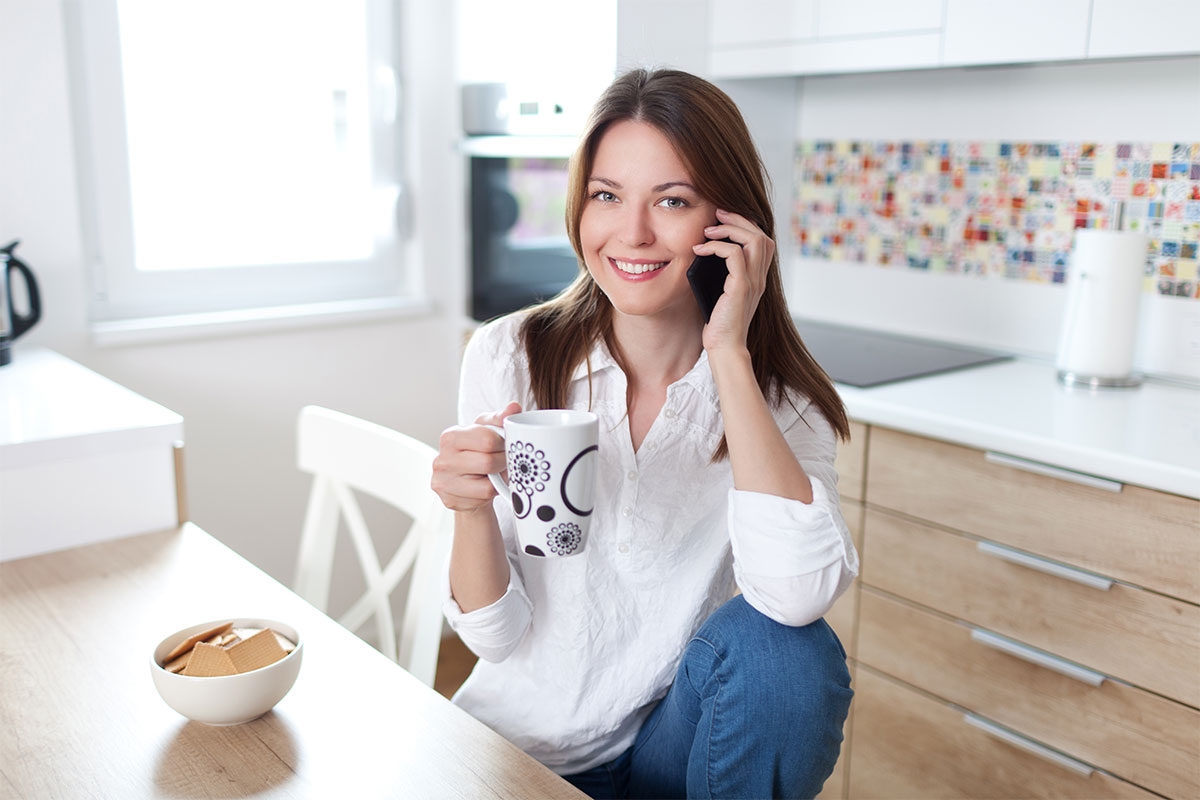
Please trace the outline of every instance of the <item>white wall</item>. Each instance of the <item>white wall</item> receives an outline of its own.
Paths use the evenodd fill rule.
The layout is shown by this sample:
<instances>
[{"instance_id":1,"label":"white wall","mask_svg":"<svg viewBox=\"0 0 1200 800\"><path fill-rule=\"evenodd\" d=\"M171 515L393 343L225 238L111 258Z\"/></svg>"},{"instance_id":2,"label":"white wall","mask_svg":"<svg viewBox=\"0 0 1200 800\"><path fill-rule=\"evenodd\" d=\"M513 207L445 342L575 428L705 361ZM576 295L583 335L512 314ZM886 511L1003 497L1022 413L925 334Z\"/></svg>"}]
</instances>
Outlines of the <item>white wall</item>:
<instances>
[{"instance_id":1,"label":"white wall","mask_svg":"<svg viewBox=\"0 0 1200 800\"><path fill-rule=\"evenodd\" d=\"M35 270L42 292L44 318L15 348L16 359L29 346L48 346L181 414L185 418L188 485L192 520L277 577L290 584L309 482L294 466L294 426L298 408L310 402L329 406L402 430L434 445L441 430L454 421L460 322L465 294L461 171L455 149L458 121L453 75L452 10L449 3L405 3L405 97L413 123L406 131L416 234L408 251L424 271L435 313L383 322L295 328L251 335L99 348L91 344L70 125L61 3L56 0L0 0L0 239L21 238L20 256ZM335 606L346 590L334 587Z\"/></svg>"},{"instance_id":2,"label":"white wall","mask_svg":"<svg viewBox=\"0 0 1200 800\"><path fill-rule=\"evenodd\" d=\"M1200 135L1200 57L1089 63L933 70L806 78L798 82L797 139L1056 140L1194 142ZM928 274L902 268L798 258L793 251L789 260L792 276L789 297L796 312L810 318L995 347L1035 355L1052 356L1056 348L1065 297L1063 285L1039 285L1005 278ZM1200 305L1195 300L1146 294L1142 301L1137 365L1150 372L1200 380ZM780 215L782 224L791 214L790 206Z\"/></svg>"}]
</instances>

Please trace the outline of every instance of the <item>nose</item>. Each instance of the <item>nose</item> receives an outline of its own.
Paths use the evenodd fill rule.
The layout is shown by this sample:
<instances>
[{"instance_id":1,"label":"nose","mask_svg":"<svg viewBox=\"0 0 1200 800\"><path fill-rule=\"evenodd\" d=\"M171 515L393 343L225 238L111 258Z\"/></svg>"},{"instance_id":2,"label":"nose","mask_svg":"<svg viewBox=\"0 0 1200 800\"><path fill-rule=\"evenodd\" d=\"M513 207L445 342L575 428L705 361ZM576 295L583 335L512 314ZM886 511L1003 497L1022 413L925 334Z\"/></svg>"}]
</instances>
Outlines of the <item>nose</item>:
<instances>
[{"instance_id":1,"label":"nose","mask_svg":"<svg viewBox=\"0 0 1200 800\"><path fill-rule=\"evenodd\" d=\"M655 239L650 217L650 209L632 206L626 208L619 237L622 244L632 247L643 247L653 243Z\"/></svg>"}]
</instances>

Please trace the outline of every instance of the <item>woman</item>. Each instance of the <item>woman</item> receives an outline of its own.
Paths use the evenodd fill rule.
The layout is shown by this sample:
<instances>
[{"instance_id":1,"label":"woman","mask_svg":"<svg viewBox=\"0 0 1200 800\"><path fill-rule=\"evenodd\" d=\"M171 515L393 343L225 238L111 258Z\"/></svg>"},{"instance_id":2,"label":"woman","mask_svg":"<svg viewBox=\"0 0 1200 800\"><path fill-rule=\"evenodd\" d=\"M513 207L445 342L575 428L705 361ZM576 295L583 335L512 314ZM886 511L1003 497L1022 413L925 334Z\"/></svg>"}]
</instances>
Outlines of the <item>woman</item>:
<instances>
[{"instance_id":1,"label":"woman","mask_svg":"<svg viewBox=\"0 0 1200 800\"><path fill-rule=\"evenodd\" d=\"M829 380L805 351L787 313L772 235L774 227L762 164L736 105L714 85L683 72L638 70L619 77L599 100L571 166L566 226L582 268L577 280L555 299L482 326L466 349L460 392L460 425L443 432L432 486L457 518L444 598L447 620L481 660L454 701L576 785L596 797L752 797L815 795L835 764L851 695L843 649L821 617L857 573L857 557L840 514L833 463L837 436L848 434L843 407ZM590 409L601 417L597 499L587 547L579 558L535 559L517 553L510 510L484 475L504 469L501 438L482 426L529 407ZM730 273L707 325L684 274L700 253L724 257Z\"/></svg>"}]
</instances>

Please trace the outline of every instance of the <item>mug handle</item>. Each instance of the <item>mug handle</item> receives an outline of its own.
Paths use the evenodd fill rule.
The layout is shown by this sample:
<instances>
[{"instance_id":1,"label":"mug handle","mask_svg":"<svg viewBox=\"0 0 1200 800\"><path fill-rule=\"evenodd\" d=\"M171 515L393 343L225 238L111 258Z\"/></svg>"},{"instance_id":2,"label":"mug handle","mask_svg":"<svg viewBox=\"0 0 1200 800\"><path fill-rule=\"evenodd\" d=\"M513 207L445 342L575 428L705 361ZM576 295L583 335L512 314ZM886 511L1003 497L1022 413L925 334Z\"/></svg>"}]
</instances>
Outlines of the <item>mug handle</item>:
<instances>
[{"instance_id":1,"label":"mug handle","mask_svg":"<svg viewBox=\"0 0 1200 800\"><path fill-rule=\"evenodd\" d=\"M511 489L502 476L498 473L489 473L488 477L500 496L507 499L511 497L512 493ZM483 427L490 429L497 433L501 438L503 442L506 442L506 435L504 430L498 426L490 425L484 425Z\"/></svg>"}]
</instances>

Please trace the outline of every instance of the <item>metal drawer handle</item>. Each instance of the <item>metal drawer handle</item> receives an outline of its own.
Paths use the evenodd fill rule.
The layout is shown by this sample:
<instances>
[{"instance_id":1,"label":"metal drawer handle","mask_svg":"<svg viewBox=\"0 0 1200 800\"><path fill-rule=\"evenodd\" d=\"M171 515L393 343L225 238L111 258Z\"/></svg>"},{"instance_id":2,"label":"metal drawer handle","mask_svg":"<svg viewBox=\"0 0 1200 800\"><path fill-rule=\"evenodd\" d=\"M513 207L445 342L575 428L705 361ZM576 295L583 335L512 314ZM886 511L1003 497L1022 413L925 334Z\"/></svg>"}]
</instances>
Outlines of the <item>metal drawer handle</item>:
<instances>
[{"instance_id":1,"label":"metal drawer handle","mask_svg":"<svg viewBox=\"0 0 1200 800\"><path fill-rule=\"evenodd\" d=\"M1085 763L1069 757L1061 753L968 712L962 715L966 723L992 736L1051 763L1055 764L1084 777L1090 777L1095 770Z\"/></svg>"},{"instance_id":2,"label":"metal drawer handle","mask_svg":"<svg viewBox=\"0 0 1200 800\"><path fill-rule=\"evenodd\" d=\"M976 544L979 552L1019 565L1090 587L1106 591L1112 587L1113 581L1098 575L1051 561L1046 559L989 542L981 541Z\"/></svg>"},{"instance_id":3,"label":"metal drawer handle","mask_svg":"<svg viewBox=\"0 0 1200 800\"><path fill-rule=\"evenodd\" d=\"M1124 487L1122 483L1037 462L992 451L987 451L984 458L987 462L1010 467L1032 473L1060 479L1095 488L1115 493L1120 493Z\"/></svg>"},{"instance_id":4,"label":"metal drawer handle","mask_svg":"<svg viewBox=\"0 0 1200 800\"><path fill-rule=\"evenodd\" d=\"M982 629L972 628L971 637L974 641L1032 664L1046 668L1094 687L1099 687L1106 678L1104 674L1085 668L1056 656Z\"/></svg>"}]
</instances>

